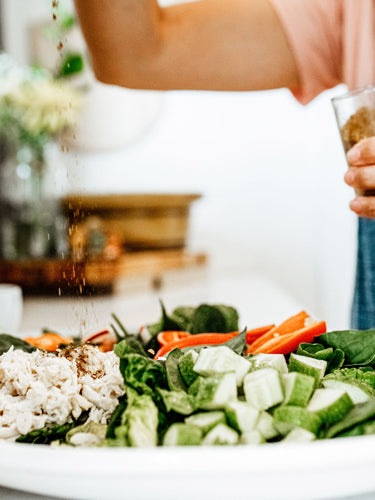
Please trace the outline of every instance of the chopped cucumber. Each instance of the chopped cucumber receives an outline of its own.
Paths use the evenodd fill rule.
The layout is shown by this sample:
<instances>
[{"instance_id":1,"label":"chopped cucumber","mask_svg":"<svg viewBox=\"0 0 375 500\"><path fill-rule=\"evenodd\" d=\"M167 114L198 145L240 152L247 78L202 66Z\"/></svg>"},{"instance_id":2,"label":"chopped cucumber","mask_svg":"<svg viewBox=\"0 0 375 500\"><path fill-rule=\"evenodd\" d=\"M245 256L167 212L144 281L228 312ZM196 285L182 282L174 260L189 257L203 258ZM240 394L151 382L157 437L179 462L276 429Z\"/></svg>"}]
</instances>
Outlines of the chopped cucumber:
<instances>
[{"instance_id":1,"label":"chopped cucumber","mask_svg":"<svg viewBox=\"0 0 375 500\"><path fill-rule=\"evenodd\" d=\"M326 433L325 437L330 438L334 437L358 425L366 422L375 417L375 399L371 399L365 402L355 405L353 409L340 421L330 427Z\"/></svg>"},{"instance_id":2,"label":"chopped cucumber","mask_svg":"<svg viewBox=\"0 0 375 500\"><path fill-rule=\"evenodd\" d=\"M246 399L250 404L259 410L265 410L283 402L283 391L280 379L280 374L275 368L263 368L247 374L245 377L243 386Z\"/></svg>"},{"instance_id":3,"label":"chopped cucumber","mask_svg":"<svg viewBox=\"0 0 375 500\"><path fill-rule=\"evenodd\" d=\"M200 412L185 418L185 423L188 424L194 425L198 427L202 430L203 435L207 434L212 428L221 423L226 424L226 419L224 411L209 411L207 412Z\"/></svg>"},{"instance_id":4,"label":"chopped cucumber","mask_svg":"<svg viewBox=\"0 0 375 500\"><path fill-rule=\"evenodd\" d=\"M274 425L274 419L270 414L265 411L261 411L256 427L257 430L259 430L266 440L274 439L281 433L277 430Z\"/></svg>"},{"instance_id":5,"label":"chopped cucumber","mask_svg":"<svg viewBox=\"0 0 375 500\"><path fill-rule=\"evenodd\" d=\"M210 431L208 433L204 438L201 445L234 445L238 444L239 440L239 436L237 432L231 428L224 424L218 424Z\"/></svg>"},{"instance_id":6,"label":"chopped cucumber","mask_svg":"<svg viewBox=\"0 0 375 500\"><path fill-rule=\"evenodd\" d=\"M244 377L249 371L251 367L251 364L249 360L237 354L226 346L218 346L216 347L206 348L201 350L194 366L194 371L199 374L205 376L213 376L229 372L235 372L237 386L241 385Z\"/></svg>"},{"instance_id":7,"label":"chopped cucumber","mask_svg":"<svg viewBox=\"0 0 375 500\"><path fill-rule=\"evenodd\" d=\"M316 439L316 435L313 433L305 429L298 427L296 427L289 432L281 442L308 442L312 441Z\"/></svg>"},{"instance_id":8,"label":"chopped cucumber","mask_svg":"<svg viewBox=\"0 0 375 500\"><path fill-rule=\"evenodd\" d=\"M309 431L316 435L319 431L322 425L322 421L319 415L311 412L304 408L295 406L281 406L276 408L273 414L274 424L277 430L283 435L287 434L296 427L300 427Z\"/></svg>"},{"instance_id":9,"label":"chopped cucumber","mask_svg":"<svg viewBox=\"0 0 375 500\"><path fill-rule=\"evenodd\" d=\"M348 393L354 404L361 403L367 401L371 398L375 398L375 390L365 382L361 380L357 379L351 379L347 378L343 379L340 379L340 372L336 374L330 374L323 378L322 384L325 388L338 389L343 390Z\"/></svg>"},{"instance_id":10,"label":"chopped cucumber","mask_svg":"<svg viewBox=\"0 0 375 500\"><path fill-rule=\"evenodd\" d=\"M285 397L284 398L284 404L296 406L306 407L309 401L314 390L315 383L315 379L311 376L296 372L286 374L282 375L282 379L284 390Z\"/></svg>"},{"instance_id":11,"label":"chopped cucumber","mask_svg":"<svg viewBox=\"0 0 375 500\"><path fill-rule=\"evenodd\" d=\"M265 438L259 430L253 429L255 430L248 431L242 434L240 438L240 442L241 444L254 445L262 444L266 442Z\"/></svg>"},{"instance_id":12,"label":"chopped cucumber","mask_svg":"<svg viewBox=\"0 0 375 500\"><path fill-rule=\"evenodd\" d=\"M226 418L229 425L236 430L241 433L250 431L254 429L256 425L257 421L259 417L259 411L249 404L249 403L241 401L233 401L235 402L228 403L225 409Z\"/></svg>"},{"instance_id":13,"label":"chopped cucumber","mask_svg":"<svg viewBox=\"0 0 375 500\"><path fill-rule=\"evenodd\" d=\"M198 375L193 369L196 361L198 357L198 352L191 350L184 354L180 360L178 367L182 378L188 387L197 379Z\"/></svg>"},{"instance_id":14,"label":"chopped cucumber","mask_svg":"<svg viewBox=\"0 0 375 500\"><path fill-rule=\"evenodd\" d=\"M345 391L337 389L317 389L312 397L310 402L307 407L308 410L320 416L323 422L330 424L340 421L354 406L353 402Z\"/></svg>"},{"instance_id":15,"label":"chopped cucumber","mask_svg":"<svg viewBox=\"0 0 375 500\"><path fill-rule=\"evenodd\" d=\"M288 373L288 367L284 355L280 354L266 354L260 353L255 355L255 356L251 358L251 362L254 369L264 368L267 367L274 368L281 373Z\"/></svg>"},{"instance_id":16,"label":"chopped cucumber","mask_svg":"<svg viewBox=\"0 0 375 500\"><path fill-rule=\"evenodd\" d=\"M159 389L159 392L162 397L164 404L166 408L167 412L174 411L182 415L188 415L192 414L195 410L195 398L191 395L183 391L168 391L163 389Z\"/></svg>"},{"instance_id":17,"label":"chopped cucumber","mask_svg":"<svg viewBox=\"0 0 375 500\"><path fill-rule=\"evenodd\" d=\"M189 393L195 396L197 408L206 410L219 409L224 409L228 403L237 399L237 390L235 374L233 373L225 373L224 375L213 377L203 377L199 376L197 380L190 386Z\"/></svg>"},{"instance_id":18,"label":"chopped cucumber","mask_svg":"<svg viewBox=\"0 0 375 500\"><path fill-rule=\"evenodd\" d=\"M298 372L307 375L312 376L315 380L315 388L319 386L324 375L327 367L327 361L299 355L291 353L289 361L289 372Z\"/></svg>"},{"instance_id":19,"label":"chopped cucumber","mask_svg":"<svg viewBox=\"0 0 375 500\"><path fill-rule=\"evenodd\" d=\"M200 445L202 441L202 430L197 426L184 423L173 423L169 428L165 434L163 440L163 446L191 446Z\"/></svg>"}]
</instances>

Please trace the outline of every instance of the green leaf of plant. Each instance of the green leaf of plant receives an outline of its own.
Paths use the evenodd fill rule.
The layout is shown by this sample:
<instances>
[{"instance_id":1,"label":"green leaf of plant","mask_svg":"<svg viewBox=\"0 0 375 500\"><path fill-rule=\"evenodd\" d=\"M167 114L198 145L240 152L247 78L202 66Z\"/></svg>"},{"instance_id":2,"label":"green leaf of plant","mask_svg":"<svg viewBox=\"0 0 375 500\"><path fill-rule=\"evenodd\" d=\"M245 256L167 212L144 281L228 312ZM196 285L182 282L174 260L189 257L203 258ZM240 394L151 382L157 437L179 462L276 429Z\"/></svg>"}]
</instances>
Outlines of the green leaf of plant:
<instances>
[{"instance_id":1,"label":"green leaf of plant","mask_svg":"<svg viewBox=\"0 0 375 500\"><path fill-rule=\"evenodd\" d=\"M35 351L36 349L35 347L24 341L22 339L5 334L0 334L0 355L1 355L8 351L12 347L16 349L22 350L29 353Z\"/></svg>"},{"instance_id":2,"label":"green leaf of plant","mask_svg":"<svg viewBox=\"0 0 375 500\"><path fill-rule=\"evenodd\" d=\"M170 390L179 391L187 391L187 386L181 376L178 366L179 362L184 354L180 349L173 349L168 355L166 359L165 365L168 383Z\"/></svg>"},{"instance_id":3,"label":"green leaf of plant","mask_svg":"<svg viewBox=\"0 0 375 500\"><path fill-rule=\"evenodd\" d=\"M358 366L375 365L375 329L370 330L355 330L335 331L324 333L318 337L318 341L326 347L331 347L341 349L345 355L345 366Z\"/></svg>"},{"instance_id":4,"label":"green leaf of plant","mask_svg":"<svg viewBox=\"0 0 375 500\"><path fill-rule=\"evenodd\" d=\"M225 316L223 314L217 307L206 304L202 304L196 308L194 315L192 319L192 329L191 333L194 334L214 332L217 333L227 333Z\"/></svg>"}]
</instances>

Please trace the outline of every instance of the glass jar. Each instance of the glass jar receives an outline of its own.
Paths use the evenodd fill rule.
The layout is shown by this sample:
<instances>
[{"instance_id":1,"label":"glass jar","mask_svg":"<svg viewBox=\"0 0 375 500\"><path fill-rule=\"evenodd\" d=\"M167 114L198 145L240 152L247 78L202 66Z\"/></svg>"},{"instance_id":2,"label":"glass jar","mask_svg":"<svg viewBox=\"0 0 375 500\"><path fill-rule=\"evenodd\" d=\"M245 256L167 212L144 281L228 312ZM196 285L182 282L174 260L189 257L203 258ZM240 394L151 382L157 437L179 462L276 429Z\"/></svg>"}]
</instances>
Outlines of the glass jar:
<instances>
[{"instance_id":1,"label":"glass jar","mask_svg":"<svg viewBox=\"0 0 375 500\"><path fill-rule=\"evenodd\" d=\"M10 143L2 142L0 146L0 258L8 260L18 260L51 258L63 256L67 248L67 223L61 213L60 208L60 200L51 194L47 180L48 167L45 148L33 148L28 145L17 148Z\"/></svg>"}]
</instances>

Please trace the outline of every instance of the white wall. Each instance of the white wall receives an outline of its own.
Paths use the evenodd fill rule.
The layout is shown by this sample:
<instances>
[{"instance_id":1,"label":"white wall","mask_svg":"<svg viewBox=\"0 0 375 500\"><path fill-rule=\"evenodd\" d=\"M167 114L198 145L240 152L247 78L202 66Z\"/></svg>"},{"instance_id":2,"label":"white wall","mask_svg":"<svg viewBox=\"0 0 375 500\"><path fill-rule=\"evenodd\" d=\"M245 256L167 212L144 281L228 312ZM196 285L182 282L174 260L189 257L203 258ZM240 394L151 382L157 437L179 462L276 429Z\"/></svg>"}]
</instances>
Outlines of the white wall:
<instances>
[{"instance_id":1,"label":"white wall","mask_svg":"<svg viewBox=\"0 0 375 500\"><path fill-rule=\"evenodd\" d=\"M347 208L353 193L343 182L345 163L329 99L343 90L338 88L321 96L307 107L300 106L286 90L257 93L225 93L171 92L165 95L162 111L158 119L140 140L123 149L99 154L72 153L63 160L69 164L70 191L109 192L157 191L202 192L205 197L194 206L190 236L191 247L209 252L214 270L253 269L263 272L274 279L299 300L302 305L335 328L347 327L354 275L356 219ZM9 18L8 33L12 33L15 12L26 0L3 0L14 13ZM25 49L15 36L9 38L9 50L21 59ZM41 9L48 0L33 0Z\"/></svg>"}]
</instances>

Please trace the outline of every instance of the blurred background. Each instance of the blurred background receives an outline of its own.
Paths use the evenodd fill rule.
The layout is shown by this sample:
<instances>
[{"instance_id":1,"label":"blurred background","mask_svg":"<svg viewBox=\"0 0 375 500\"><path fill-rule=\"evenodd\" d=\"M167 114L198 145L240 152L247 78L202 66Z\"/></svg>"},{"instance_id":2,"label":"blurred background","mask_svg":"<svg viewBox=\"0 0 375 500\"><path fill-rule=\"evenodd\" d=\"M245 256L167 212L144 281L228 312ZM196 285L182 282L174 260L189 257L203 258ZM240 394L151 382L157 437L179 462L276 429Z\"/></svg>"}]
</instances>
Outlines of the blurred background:
<instances>
[{"instance_id":1,"label":"blurred background","mask_svg":"<svg viewBox=\"0 0 375 500\"><path fill-rule=\"evenodd\" d=\"M13 61L3 59L2 79L17 72L9 69L14 63L23 67L36 64L79 93L75 123L56 139L53 133L43 148L43 187L51 220L43 223L49 230L37 240L16 244L12 219L20 220L10 194L17 182L4 169L2 214L3 224L3 270L9 280L21 280L17 271L21 267L30 287L41 275L40 262L51 264L50 276L56 271L56 258L80 260L80 252L91 257L93 285L110 285L120 276L152 275L154 287L160 286L164 270L181 271L177 280L182 288L186 279L199 279L203 272L212 275L246 274L266 277L303 307L335 328L346 328L348 323L355 267L356 217L347 208L353 193L343 182L346 164L330 100L347 89L341 86L324 93L307 106L301 106L287 90L241 93L136 91L101 85L94 80L70 0L60 0L57 8L52 9L51 0L1 0L1 31L2 49ZM21 146L16 159L18 179L28 175L23 165L30 165ZM42 281L55 285L60 279L43 276ZM3 165L10 162L8 151L3 152ZM60 273L78 273L67 265ZM115 275L108 261L118 264ZM75 284L86 285L84 274ZM52 228L57 238L50 246ZM68 247L63 235L69 231ZM54 289L61 293L61 280ZM59 200L57 209L50 200Z\"/></svg>"}]
</instances>

